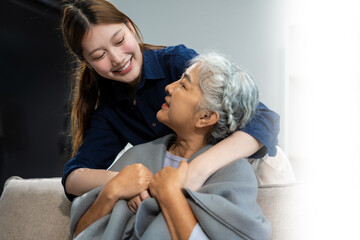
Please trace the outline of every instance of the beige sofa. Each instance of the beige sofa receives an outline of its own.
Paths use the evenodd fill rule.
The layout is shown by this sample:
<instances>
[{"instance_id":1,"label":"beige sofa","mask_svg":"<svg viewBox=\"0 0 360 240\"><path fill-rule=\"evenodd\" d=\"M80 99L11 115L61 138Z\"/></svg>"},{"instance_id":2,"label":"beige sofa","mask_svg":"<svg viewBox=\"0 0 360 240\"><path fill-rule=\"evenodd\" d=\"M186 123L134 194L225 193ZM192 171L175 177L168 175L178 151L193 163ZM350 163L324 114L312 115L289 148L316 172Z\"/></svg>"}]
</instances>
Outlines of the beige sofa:
<instances>
[{"instance_id":1,"label":"beige sofa","mask_svg":"<svg viewBox=\"0 0 360 240\"><path fill-rule=\"evenodd\" d=\"M60 178L24 179L17 177L11 177L5 184L3 192L0 199L0 240L15 239L35 239L58 240L71 239L69 231L69 219L71 203L67 199L64 194ZM286 240L297 239L302 239L300 233L304 215L301 210L300 201L303 195L303 185L282 186L275 186L259 187L258 201L265 215L270 221L272 225L272 239L277 240L282 239Z\"/></svg>"}]
</instances>

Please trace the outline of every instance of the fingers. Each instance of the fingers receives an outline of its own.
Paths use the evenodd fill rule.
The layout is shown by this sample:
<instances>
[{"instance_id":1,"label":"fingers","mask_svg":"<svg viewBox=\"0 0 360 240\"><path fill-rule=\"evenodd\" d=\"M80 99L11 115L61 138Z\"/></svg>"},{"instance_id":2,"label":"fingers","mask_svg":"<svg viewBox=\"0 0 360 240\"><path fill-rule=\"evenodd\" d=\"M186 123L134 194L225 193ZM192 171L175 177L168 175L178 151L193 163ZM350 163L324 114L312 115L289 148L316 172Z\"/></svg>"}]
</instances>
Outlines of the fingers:
<instances>
[{"instance_id":1,"label":"fingers","mask_svg":"<svg viewBox=\"0 0 360 240\"><path fill-rule=\"evenodd\" d=\"M136 214L137 210L140 205L142 200L141 199L139 195L136 196L131 199L127 201L127 204L130 210L135 214Z\"/></svg>"},{"instance_id":2,"label":"fingers","mask_svg":"<svg viewBox=\"0 0 360 240\"><path fill-rule=\"evenodd\" d=\"M140 199L143 201L146 199L150 198L149 192L146 190L140 193Z\"/></svg>"},{"instance_id":3,"label":"fingers","mask_svg":"<svg viewBox=\"0 0 360 240\"><path fill-rule=\"evenodd\" d=\"M181 172L185 171L186 172L188 168L188 164L187 161L183 160L180 162L180 164L178 168L179 171Z\"/></svg>"},{"instance_id":4,"label":"fingers","mask_svg":"<svg viewBox=\"0 0 360 240\"><path fill-rule=\"evenodd\" d=\"M149 184L154 175L147 167L141 164L133 164L125 167L117 174L117 176L113 178L109 187L115 195L117 199L129 199L140 194L142 192L148 189ZM147 195L144 195L145 199Z\"/></svg>"},{"instance_id":5,"label":"fingers","mask_svg":"<svg viewBox=\"0 0 360 240\"><path fill-rule=\"evenodd\" d=\"M137 210L133 203L129 201L130 202L127 202L128 207L130 211L134 214L136 214Z\"/></svg>"},{"instance_id":6,"label":"fingers","mask_svg":"<svg viewBox=\"0 0 360 240\"><path fill-rule=\"evenodd\" d=\"M132 198L127 201L127 204L129 208L132 213L136 214L137 211L142 201L144 201L146 199L150 198L150 196L147 190L145 190L138 195Z\"/></svg>"},{"instance_id":7,"label":"fingers","mask_svg":"<svg viewBox=\"0 0 360 240\"><path fill-rule=\"evenodd\" d=\"M167 167L164 168L157 173L152 179L149 186L150 192L152 197L153 197L157 199L162 197L160 196L167 196L175 191L181 190L181 188L183 188L185 181L187 173L188 167L188 163L184 160L180 162L179 168Z\"/></svg>"}]
</instances>

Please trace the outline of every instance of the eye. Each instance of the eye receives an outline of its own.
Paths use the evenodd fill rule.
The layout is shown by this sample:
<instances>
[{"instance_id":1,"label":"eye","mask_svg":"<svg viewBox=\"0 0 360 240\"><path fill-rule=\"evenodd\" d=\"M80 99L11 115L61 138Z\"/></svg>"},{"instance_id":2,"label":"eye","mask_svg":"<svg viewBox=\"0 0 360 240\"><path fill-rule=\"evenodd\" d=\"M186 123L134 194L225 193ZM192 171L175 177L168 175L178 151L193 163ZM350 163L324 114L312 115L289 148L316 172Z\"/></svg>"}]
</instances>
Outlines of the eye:
<instances>
[{"instance_id":1,"label":"eye","mask_svg":"<svg viewBox=\"0 0 360 240\"><path fill-rule=\"evenodd\" d=\"M182 87L186 89L184 84L184 80L182 80L184 79L180 80L179 85L179 87Z\"/></svg>"},{"instance_id":2,"label":"eye","mask_svg":"<svg viewBox=\"0 0 360 240\"><path fill-rule=\"evenodd\" d=\"M121 45L123 43L124 39L124 36L121 40L116 43L116 45Z\"/></svg>"},{"instance_id":3,"label":"eye","mask_svg":"<svg viewBox=\"0 0 360 240\"><path fill-rule=\"evenodd\" d=\"M103 52L99 57L95 57L94 60L100 60L105 54L105 52Z\"/></svg>"}]
</instances>

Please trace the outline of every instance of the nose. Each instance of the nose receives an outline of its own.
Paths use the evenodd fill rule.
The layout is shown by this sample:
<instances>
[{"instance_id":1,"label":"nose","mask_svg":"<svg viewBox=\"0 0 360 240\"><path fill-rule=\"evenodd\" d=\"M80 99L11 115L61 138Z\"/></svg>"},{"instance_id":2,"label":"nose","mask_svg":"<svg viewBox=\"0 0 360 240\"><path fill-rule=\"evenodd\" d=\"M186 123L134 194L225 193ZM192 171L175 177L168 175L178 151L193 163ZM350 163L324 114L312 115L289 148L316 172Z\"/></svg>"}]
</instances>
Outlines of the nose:
<instances>
[{"instance_id":1,"label":"nose","mask_svg":"<svg viewBox=\"0 0 360 240\"><path fill-rule=\"evenodd\" d=\"M179 81L175 81L177 82L174 82L170 84L168 84L165 88L166 93L170 96L171 96Z\"/></svg>"},{"instance_id":2,"label":"nose","mask_svg":"<svg viewBox=\"0 0 360 240\"><path fill-rule=\"evenodd\" d=\"M121 64L124 61L125 55L120 51L119 50L117 51L114 49L109 52L110 58L112 65L116 66Z\"/></svg>"}]
</instances>

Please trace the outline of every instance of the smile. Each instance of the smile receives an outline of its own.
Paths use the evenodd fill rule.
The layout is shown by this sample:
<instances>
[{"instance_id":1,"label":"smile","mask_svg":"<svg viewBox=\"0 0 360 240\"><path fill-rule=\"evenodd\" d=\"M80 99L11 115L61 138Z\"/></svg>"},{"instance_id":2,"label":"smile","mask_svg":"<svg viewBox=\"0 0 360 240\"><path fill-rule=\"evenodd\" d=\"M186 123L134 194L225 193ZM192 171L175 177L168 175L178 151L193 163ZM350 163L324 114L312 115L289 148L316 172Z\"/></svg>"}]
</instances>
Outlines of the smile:
<instances>
[{"instance_id":1,"label":"smile","mask_svg":"<svg viewBox=\"0 0 360 240\"><path fill-rule=\"evenodd\" d=\"M130 59L123 67L119 69L114 71L115 73L119 73L122 74L128 72L128 69L129 71L131 66L132 60L132 58L130 58Z\"/></svg>"}]
</instances>

